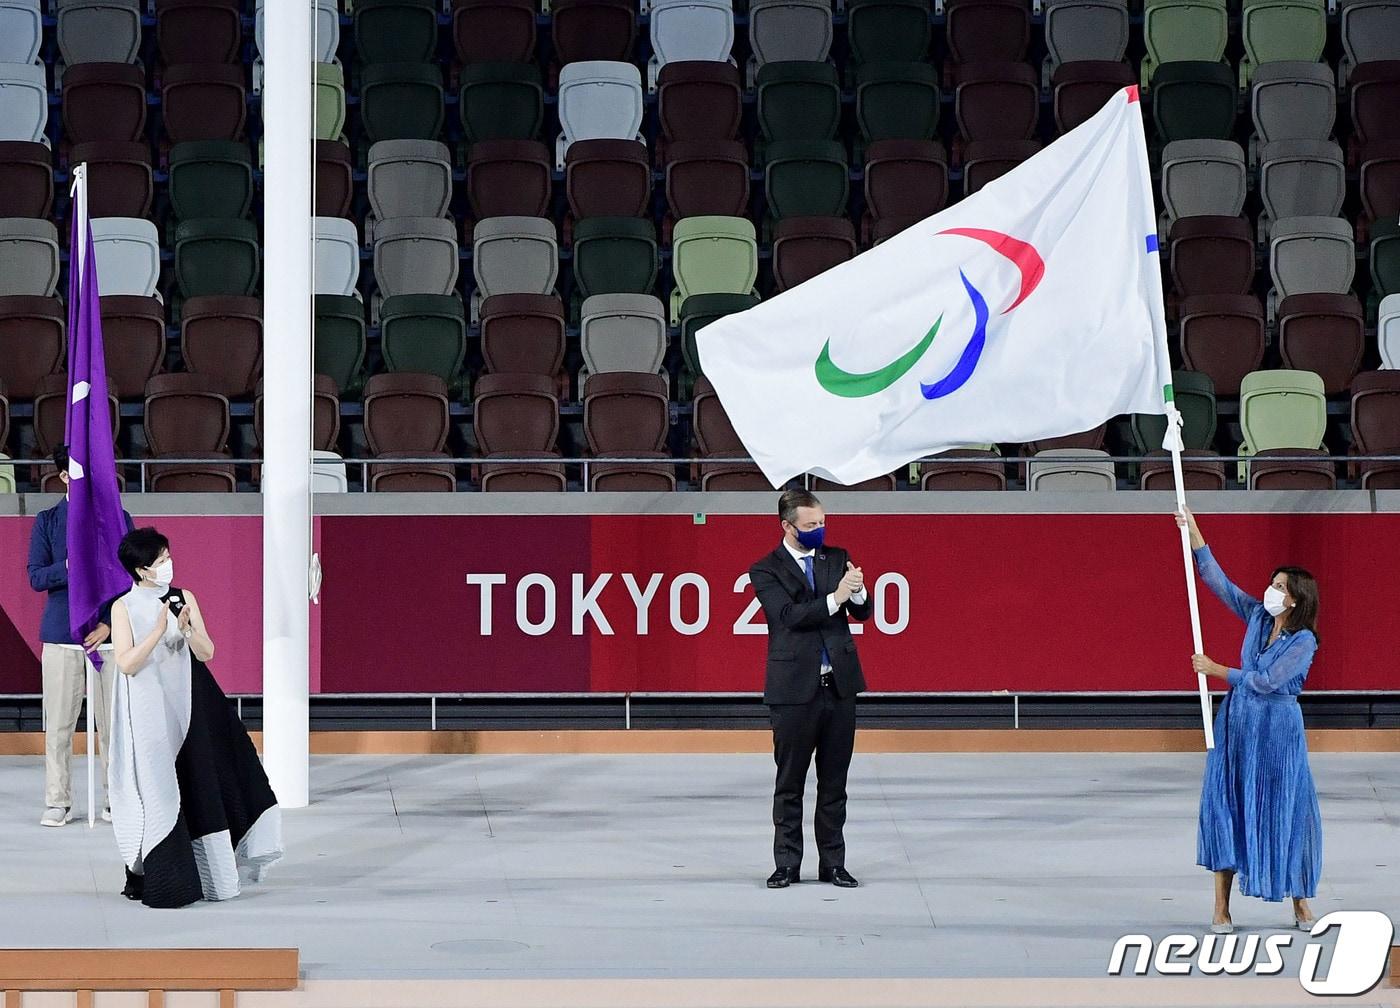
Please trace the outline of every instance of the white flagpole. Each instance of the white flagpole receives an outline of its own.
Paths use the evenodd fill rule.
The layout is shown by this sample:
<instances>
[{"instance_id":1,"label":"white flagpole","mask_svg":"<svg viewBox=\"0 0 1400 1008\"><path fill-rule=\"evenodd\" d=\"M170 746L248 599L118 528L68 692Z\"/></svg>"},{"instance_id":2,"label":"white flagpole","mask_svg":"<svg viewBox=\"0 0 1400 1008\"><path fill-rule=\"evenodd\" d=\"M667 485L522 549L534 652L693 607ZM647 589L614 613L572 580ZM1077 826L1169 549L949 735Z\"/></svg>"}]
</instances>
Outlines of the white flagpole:
<instances>
[{"instance_id":1,"label":"white flagpole","mask_svg":"<svg viewBox=\"0 0 1400 1008\"><path fill-rule=\"evenodd\" d=\"M1171 453L1175 492L1178 512L1184 512L1186 507L1181 456L1184 447L1182 436L1183 419L1170 396L1167 400L1167 431L1163 446ZM1203 639L1200 622L1194 563L1188 527L1180 528L1180 535L1193 637L1194 654L1204 653ZM1214 749L1211 699L1205 674L1197 672L1198 688L1206 749Z\"/></svg>"},{"instance_id":2,"label":"white flagpole","mask_svg":"<svg viewBox=\"0 0 1400 1008\"><path fill-rule=\"evenodd\" d=\"M95 686L96 670L85 649L83 653L85 670L87 718L87 794L88 824L90 829L94 828L96 819L95 802L95 761L98 757L95 712Z\"/></svg>"}]
</instances>

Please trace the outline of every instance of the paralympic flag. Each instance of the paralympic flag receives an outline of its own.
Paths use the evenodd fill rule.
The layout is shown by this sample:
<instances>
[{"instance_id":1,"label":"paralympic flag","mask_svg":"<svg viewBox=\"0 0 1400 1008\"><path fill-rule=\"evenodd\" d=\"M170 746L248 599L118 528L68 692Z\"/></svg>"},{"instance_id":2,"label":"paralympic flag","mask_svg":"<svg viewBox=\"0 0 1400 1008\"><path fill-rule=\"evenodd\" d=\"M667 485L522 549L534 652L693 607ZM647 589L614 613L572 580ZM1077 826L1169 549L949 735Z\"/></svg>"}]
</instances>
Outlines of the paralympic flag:
<instances>
[{"instance_id":1,"label":"paralympic flag","mask_svg":"<svg viewBox=\"0 0 1400 1008\"><path fill-rule=\"evenodd\" d=\"M69 469L67 537L70 623L74 639L80 642L97 626L101 606L130 589L131 578L118 562L118 545L127 531L119 496L102 333L96 258L87 207L87 165L74 168L74 179L68 291L68 404L64 429L69 451ZM100 665L100 659L94 651L91 659Z\"/></svg>"},{"instance_id":2,"label":"paralympic flag","mask_svg":"<svg viewBox=\"0 0 1400 1008\"><path fill-rule=\"evenodd\" d=\"M807 471L846 485L885 475L920 457L966 445L1040 440L1090 430L1120 413L1169 413L1170 377L1153 195L1137 88L1127 87L1113 97L1094 117L971 196L879 245L749 310L712 322L696 335L700 361L749 453L775 487Z\"/></svg>"}]
</instances>

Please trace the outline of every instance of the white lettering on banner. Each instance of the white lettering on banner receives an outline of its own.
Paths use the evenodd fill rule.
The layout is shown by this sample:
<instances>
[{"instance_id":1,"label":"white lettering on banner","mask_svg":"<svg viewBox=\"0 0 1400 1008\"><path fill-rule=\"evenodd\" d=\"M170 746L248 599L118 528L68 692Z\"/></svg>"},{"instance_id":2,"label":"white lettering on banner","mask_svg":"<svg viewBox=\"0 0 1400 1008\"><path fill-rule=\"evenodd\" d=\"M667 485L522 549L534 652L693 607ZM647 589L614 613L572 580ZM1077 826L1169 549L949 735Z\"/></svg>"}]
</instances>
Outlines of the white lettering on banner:
<instances>
[{"instance_id":1,"label":"white lettering on banner","mask_svg":"<svg viewBox=\"0 0 1400 1008\"><path fill-rule=\"evenodd\" d=\"M755 623L754 619L760 610L761 604L755 595L750 600L748 605L733 624L732 632L736 635L766 635L769 631L766 623ZM748 573L744 573L736 580L733 590L735 594L743 594L750 588L750 577Z\"/></svg>"},{"instance_id":2,"label":"white lettering on banner","mask_svg":"<svg viewBox=\"0 0 1400 1008\"><path fill-rule=\"evenodd\" d=\"M606 617L598 605L598 595L612 577L611 573L604 573L598 577L586 593L582 592L585 575L576 572L572 577L572 610L571 631L574 636L582 636L585 617L591 616L602 635L613 635L614 632Z\"/></svg>"},{"instance_id":3,"label":"white lettering on banner","mask_svg":"<svg viewBox=\"0 0 1400 1008\"><path fill-rule=\"evenodd\" d=\"M541 636L553 629L556 617L556 595L554 581L546 575L541 573L526 574L518 583L516 590L516 612L517 624L520 630L532 636ZM528 594L530 587L540 587L544 594L544 614L539 623L530 622L528 612Z\"/></svg>"},{"instance_id":4,"label":"white lettering on banner","mask_svg":"<svg viewBox=\"0 0 1400 1008\"><path fill-rule=\"evenodd\" d=\"M1159 975L1243 975L1274 976L1285 970L1284 950L1293 947L1294 933L1265 935L1261 954L1259 935L1247 935L1241 946L1235 936L1174 934L1155 941L1146 934L1129 934L1119 939L1112 950L1107 971L1111 976L1147 975L1150 964ZM1394 934L1393 921L1379 910L1331 911L1313 924L1309 936L1316 939L1335 929L1337 933L1325 979L1318 976L1324 945L1312 940L1303 947L1299 984L1312 995L1350 997L1366 994L1380 982L1386 971ZM1137 950L1134 964L1127 966L1129 949Z\"/></svg>"},{"instance_id":5,"label":"white lettering on banner","mask_svg":"<svg viewBox=\"0 0 1400 1008\"><path fill-rule=\"evenodd\" d=\"M480 634L485 637L492 634L493 611L492 586L505 584L507 580L506 574L469 574L466 575L466 584L480 586Z\"/></svg>"},{"instance_id":6,"label":"white lettering on banner","mask_svg":"<svg viewBox=\"0 0 1400 1008\"><path fill-rule=\"evenodd\" d=\"M567 589L546 573L532 572L519 577L514 586L516 627L525 634L538 637L567 627L571 636L583 636L588 619L602 636L618 635L607 613L606 589L615 573L571 573ZM675 632L687 636L697 636L709 628L711 620L711 588L705 576L696 572L685 572L672 577L667 594L669 623ZM887 571L869 589L875 627L883 635L898 635L908 628L910 621L910 586L906 575ZM659 595L666 576L661 573L647 574L644 586L632 571L618 574L635 608L636 635L650 635L650 607ZM502 572L466 573L465 584L478 589L479 634L486 637L494 634L494 587L509 585L510 577ZM751 593L749 574L743 573L734 581L733 594L748 597L744 608L731 626L733 636L767 635L768 627L761 617L761 604ZM558 616L558 599L567 590L567 625ZM865 627L859 622L850 623L851 634L861 634ZM619 604L614 590L614 607Z\"/></svg>"},{"instance_id":7,"label":"white lettering on banner","mask_svg":"<svg viewBox=\"0 0 1400 1008\"><path fill-rule=\"evenodd\" d=\"M887 571L877 579L873 592L873 615L877 629L886 634L893 635L901 633L909 626L909 582L902 574ZM885 588L894 588L897 601L893 620L887 617L887 613Z\"/></svg>"},{"instance_id":8,"label":"white lettering on banner","mask_svg":"<svg viewBox=\"0 0 1400 1008\"><path fill-rule=\"evenodd\" d=\"M621 576L636 607L636 626L638 636L647 636L649 629L649 607L663 579L662 573L653 573L650 578L644 591L640 589L635 577L631 572L624 572Z\"/></svg>"},{"instance_id":9,"label":"white lettering on banner","mask_svg":"<svg viewBox=\"0 0 1400 1008\"><path fill-rule=\"evenodd\" d=\"M672 582L670 590L671 625L678 633L691 636L701 633L708 625L710 616L709 609L709 584L699 573L685 573L676 577ZM697 618L693 621L686 621L681 612L681 601L682 591L688 585L694 586L697 594L698 606Z\"/></svg>"}]
</instances>

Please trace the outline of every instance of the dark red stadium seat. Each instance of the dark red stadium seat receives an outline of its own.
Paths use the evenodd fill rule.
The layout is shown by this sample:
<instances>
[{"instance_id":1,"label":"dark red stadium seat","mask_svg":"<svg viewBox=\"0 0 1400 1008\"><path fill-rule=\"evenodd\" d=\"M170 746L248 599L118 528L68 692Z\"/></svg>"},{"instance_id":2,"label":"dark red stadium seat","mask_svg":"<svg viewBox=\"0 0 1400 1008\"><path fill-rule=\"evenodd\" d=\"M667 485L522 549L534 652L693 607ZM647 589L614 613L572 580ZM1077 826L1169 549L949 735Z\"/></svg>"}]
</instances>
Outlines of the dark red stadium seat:
<instances>
[{"instance_id":1,"label":"dark red stadium seat","mask_svg":"<svg viewBox=\"0 0 1400 1008\"><path fill-rule=\"evenodd\" d=\"M774 230L772 256L775 292L785 291L857 255L857 243L854 225L845 217L792 217L777 221Z\"/></svg>"},{"instance_id":2,"label":"dark red stadium seat","mask_svg":"<svg viewBox=\"0 0 1400 1008\"><path fill-rule=\"evenodd\" d=\"M182 450L168 454L188 459L208 459L208 462L198 462L155 464L146 467L146 489L150 492L234 493L237 488L236 472L232 463L219 461L228 457L226 453Z\"/></svg>"},{"instance_id":3,"label":"dark red stadium seat","mask_svg":"<svg viewBox=\"0 0 1400 1008\"><path fill-rule=\"evenodd\" d=\"M1357 374L1352 383L1351 423L1354 453L1360 455L1400 455L1400 370L1385 370ZM1400 462L1361 462L1359 467L1363 489L1400 489Z\"/></svg>"},{"instance_id":4,"label":"dark red stadium seat","mask_svg":"<svg viewBox=\"0 0 1400 1008\"><path fill-rule=\"evenodd\" d=\"M28 296L0 296L0 377L13 401L25 401L34 398L40 379L56 372L62 367L66 348L66 311L60 299Z\"/></svg>"},{"instance_id":5,"label":"dark red stadium seat","mask_svg":"<svg viewBox=\"0 0 1400 1008\"><path fill-rule=\"evenodd\" d=\"M1225 489L1227 478L1224 464L1215 452L1201 449L1185 449L1182 454L1182 469L1183 489L1190 491ZM1175 480L1170 456L1165 450L1153 450L1140 467L1140 487L1144 490L1158 490L1169 491L1175 488Z\"/></svg>"},{"instance_id":6,"label":"dark red stadium seat","mask_svg":"<svg viewBox=\"0 0 1400 1008\"><path fill-rule=\"evenodd\" d=\"M1005 490L1007 481L1005 463L996 452L974 449L952 449L932 456L943 461L937 464L921 466L920 485L923 490L986 491Z\"/></svg>"},{"instance_id":7,"label":"dark red stadium seat","mask_svg":"<svg viewBox=\"0 0 1400 1008\"><path fill-rule=\"evenodd\" d=\"M665 184L669 213L673 219L702 215L746 216L749 200L750 169L747 149L742 142L730 140L683 140L669 144L666 151Z\"/></svg>"},{"instance_id":8,"label":"dark red stadium seat","mask_svg":"<svg viewBox=\"0 0 1400 1008\"><path fill-rule=\"evenodd\" d=\"M1042 145L1036 140L988 140L969 143L964 151L963 172L964 195L969 195L979 190L985 185L1010 171L1040 151Z\"/></svg>"},{"instance_id":9,"label":"dark red stadium seat","mask_svg":"<svg viewBox=\"0 0 1400 1008\"><path fill-rule=\"evenodd\" d=\"M498 62L528 63L534 60L536 41L536 0L453 0L452 33L458 58L465 63Z\"/></svg>"},{"instance_id":10,"label":"dark red stadium seat","mask_svg":"<svg viewBox=\"0 0 1400 1008\"><path fill-rule=\"evenodd\" d=\"M7 442L10 423L9 400L3 382L0 382L0 454L8 454Z\"/></svg>"},{"instance_id":11,"label":"dark red stadium seat","mask_svg":"<svg viewBox=\"0 0 1400 1008\"><path fill-rule=\"evenodd\" d=\"M230 426L229 402L216 382L205 376L187 373L167 373L153 376L148 382L145 392L144 426L148 445L154 455L174 455L185 452L222 452L226 450Z\"/></svg>"},{"instance_id":12,"label":"dark red stadium seat","mask_svg":"<svg viewBox=\"0 0 1400 1008\"><path fill-rule=\"evenodd\" d=\"M157 44L162 62L167 65L190 63L234 63L238 59L242 37L240 0L156 0L156 30Z\"/></svg>"},{"instance_id":13,"label":"dark red stadium seat","mask_svg":"<svg viewBox=\"0 0 1400 1008\"><path fill-rule=\"evenodd\" d=\"M1285 368L1316 372L1322 377L1327 396L1336 395L1346 390L1359 370L1365 347L1365 321L1360 301L1352 294L1313 293L1292 295L1282 299L1277 310L1279 348Z\"/></svg>"},{"instance_id":14,"label":"dark red stadium seat","mask_svg":"<svg viewBox=\"0 0 1400 1008\"><path fill-rule=\"evenodd\" d=\"M467 192L473 215L478 219L501 216L543 217L549 214L553 163L549 150L540 142L529 140L489 140L470 145L468 156Z\"/></svg>"},{"instance_id":15,"label":"dark red stadium seat","mask_svg":"<svg viewBox=\"0 0 1400 1008\"><path fill-rule=\"evenodd\" d=\"M315 215L329 217L349 217L354 193L352 180L353 164L351 151L346 144L336 141L316 140Z\"/></svg>"},{"instance_id":16,"label":"dark red stadium seat","mask_svg":"<svg viewBox=\"0 0 1400 1008\"><path fill-rule=\"evenodd\" d=\"M711 383L702 375L695 379L693 392L692 423L699 457L731 459L747 457L749 453L738 436ZM771 491L771 485L756 464L740 462L702 462L699 467L700 489L707 491Z\"/></svg>"},{"instance_id":17,"label":"dark red stadium seat","mask_svg":"<svg viewBox=\"0 0 1400 1008\"><path fill-rule=\"evenodd\" d=\"M65 429L68 398L68 375L62 371L43 376L36 382L33 409L33 430L38 454L46 456L65 443ZM117 436L120 423L119 403L116 396L109 394L113 438Z\"/></svg>"},{"instance_id":18,"label":"dark red stadium seat","mask_svg":"<svg viewBox=\"0 0 1400 1008\"><path fill-rule=\"evenodd\" d=\"M597 217L640 217L646 215L650 207L652 172L647 147L641 141L618 139L577 140L569 145L565 158L566 196L574 218Z\"/></svg>"},{"instance_id":19,"label":"dark red stadium seat","mask_svg":"<svg viewBox=\"0 0 1400 1008\"><path fill-rule=\"evenodd\" d=\"M1028 442L1023 447L1023 454L1031 456L1043 451L1065 449L1081 449L1093 451L1103 450L1108 425L1104 424L1087 431L1058 437Z\"/></svg>"},{"instance_id":20,"label":"dark red stadium seat","mask_svg":"<svg viewBox=\"0 0 1400 1008\"><path fill-rule=\"evenodd\" d=\"M741 120L743 91L738 68L728 63L703 61L679 61L668 63L661 68L658 79L658 119L667 141L688 140L729 140L737 136Z\"/></svg>"},{"instance_id":21,"label":"dark red stadium seat","mask_svg":"<svg viewBox=\"0 0 1400 1008\"><path fill-rule=\"evenodd\" d=\"M148 380L162 371L166 350L166 321L164 305L155 297L108 295L100 298L100 305L107 377L109 392L123 399L143 398Z\"/></svg>"},{"instance_id":22,"label":"dark red stadium seat","mask_svg":"<svg viewBox=\"0 0 1400 1008\"><path fill-rule=\"evenodd\" d=\"M1075 61L1060 64L1051 78L1052 106L1057 131L1062 134L1071 130L1091 118L1119 91L1126 87L1137 83L1137 74L1131 65L1125 62Z\"/></svg>"},{"instance_id":23,"label":"dark red stadium seat","mask_svg":"<svg viewBox=\"0 0 1400 1008\"><path fill-rule=\"evenodd\" d=\"M637 30L637 4L628 0L555 0L551 7L553 41L558 63L565 64L582 61L630 61Z\"/></svg>"},{"instance_id":24,"label":"dark red stadium seat","mask_svg":"<svg viewBox=\"0 0 1400 1008\"><path fill-rule=\"evenodd\" d=\"M1249 464L1249 489L1264 490L1336 490L1336 472L1334 463L1324 460L1328 452L1324 449L1280 448L1260 451ZM1275 456L1291 457L1292 461L1276 458Z\"/></svg>"},{"instance_id":25,"label":"dark red stadium seat","mask_svg":"<svg viewBox=\"0 0 1400 1008\"><path fill-rule=\"evenodd\" d=\"M1395 116L1395 109L1400 106L1400 61L1387 60L1358 64L1350 75L1349 88L1352 121L1354 129L1354 143L1363 146L1375 141L1400 139L1400 117Z\"/></svg>"},{"instance_id":26,"label":"dark red stadium seat","mask_svg":"<svg viewBox=\"0 0 1400 1008\"><path fill-rule=\"evenodd\" d=\"M1173 222L1169 236L1171 269L1176 292L1183 297L1211 294L1246 294L1251 290L1255 273L1255 246L1253 230L1246 217L1195 216L1179 218Z\"/></svg>"},{"instance_id":27,"label":"dark red stadium seat","mask_svg":"<svg viewBox=\"0 0 1400 1008\"><path fill-rule=\"evenodd\" d=\"M340 410L339 389L333 378L323 374L316 374L313 379L312 422L312 449L324 451L336 451L340 430ZM254 401L254 435L260 447L263 443L263 399L261 381L259 383Z\"/></svg>"},{"instance_id":28,"label":"dark red stadium seat","mask_svg":"<svg viewBox=\"0 0 1400 1008\"><path fill-rule=\"evenodd\" d=\"M554 450L559 428L559 407L553 378L542 374L491 373L482 375L475 382L473 424L478 446L484 454L509 454L522 451L545 452Z\"/></svg>"},{"instance_id":29,"label":"dark red stadium seat","mask_svg":"<svg viewBox=\"0 0 1400 1008\"><path fill-rule=\"evenodd\" d=\"M881 240L944 209L948 196L948 176L947 155L941 143L934 141L904 140L885 140L867 146L864 174L866 205L870 220L867 224L867 239Z\"/></svg>"},{"instance_id":30,"label":"dark red stadium seat","mask_svg":"<svg viewBox=\"0 0 1400 1008\"><path fill-rule=\"evenodd\" d=\"M171 144L197 140L237 140L243 138L246 118L246 91L243 66L217 63L195 63L168 66L164 73L162 92L163 118L166 136Z\"/></svg>"},{"instance_id":31,"label":"dark red stadium seat","mask_svg":"<svg viewBox=\"0 0 1400 1008\"><path fill-rule=\"evenodd\" d=\"M951 59L958 64L988 61L1019 61L1024 60L1030 37L1030 6L1023 0L948 0L945 7L947 43Z\"/></svg>"},{"instance_id":32,"label":"dark red stadium seat","mask_svg":"<svg viewBox=\"0 0 1400 1008\"><path fill-rule=\"evenodd\" d=\"M375 374L366 381L364 392L364 427L367 445L375 456L388 452L439 452L444 449L450 430L450 406L447 386L439 376L407 372Z\"/></svg>"},{"instance_id":33,"label":"dark red stadium seat","mask_svg":"<svg viewBox=\"0 0 1400 1008\"><path fill-rule=\"evenodd\" d=\"M897 489L897 478L895 474L889 474L850 484L842 484L834 481L821 478L813 478L812 485L814 491L822 492L837 491L891 491Z\"/></svg>"},{"instance_id":34,"label":"dark red stadium seat","mask_svg":"<svg viewBox=\"0 0 1400 1008\"><path fill-rule=\"evenodd\" d=\"M1360 167L1360 192L1362 207L1368 220L1400 216L1400 140L1382 140L1371 142L1362 148L1358 156Z\"/></svg>"},{"instance_id":35,"label":"dark red stadium seat","mask_svg":"<svg viewBox=\"0 0 1400 1008\"><path fill-rule=\"evenodd\" d=\"M567 479L562 463L548 461L559 457L556 452L518 451L498 453L520 459L540 459L538 462L499 463L483 462L480 466L480 487L483 492L563 492L567 486Z\"/></svg>"},{"instance_id":36,"label":"dark red stadium seat","mask_svg":"<svg viewBox=\"0 0 1400 1008\"><path fill-rule=\"evenodd\" d=\"M263 330L261 302L255 297L211 295L191 298L184 303L181 330L181 350L187 370L208 378L230 398L249 396L258 384L262 369Z\"/></svg>"},{"instance_id":37,"label":"dark red stadium seat","mask_svg":"<svg viewBox=\"0 0 1400 1008\"><path fill-rule=\"evenodd\" d=\"M566 346L565 335L566 327L563 303L556 295L520 294L503 294L486 297L481 304L481 349L487 372L527 374L546 376L552 382L561 370Z\"/></svg>"},{"instance_id":38,"label":"dark red stadium seat","mask_svg":"<svg viewBox=\"0 0 1400 1008\"><path fill-rule=\"evenodd\" d=\"M0 141L0 218L20 217L48 219L52 217L53 191L52 157L49 148L42 144L23 141Z\"/></svg>"},{"instance_id":39,"label":"dark red stadium seat","mask_svg":"<svg viewBox=\"0 0 1400 1008\"><path fill-rule=\"evenodd\" d=\"M600 459L619 456L645 459L666 457L663 450L669 430L669 406L667 381L659 375L628 372L607 372L590 376L583 389L584 431L591 452ZM663 462L604 462L591 463L589 483L591 490L640 492L673 490L676 485L674 468Z\"/></svg>"},{"instance_id":40,"label":"dark red stadium seat","mask_svg":"<svg viewBox=\"0 0 1400 1008\"><path fill-rule=\"evenodd\" d=\"M149 147L143 142L108 142L99 141L76 144L70 149L69 160L71 165L88 164L88 192L90 217L147 217L150 213L154 195L153 166Z\"/></svg>"},{"instance_id":41,"label":"dark red stadium seat","mask_svg":"<svg viewBox=\"0 0 1400 1008\"><path fill-rule=\"evenodd\" d=\"M1256 296L1246 295L1201 295L1183 299L1180 310L1180 339L1182 359L1185 369L1203 372L1211 377L1217 395L1227 397L1238 396L1243 376L1259 368L1265 352L1265 327L1264 310Z\"/></svg>"},{"instance_id":42,"label":"dark red stadium seat","mask_svg":"<svg viewBox=\"0 0 1400 1008\"><path fill-rule=\"evenodd\" d=\"M966 141L991 140L1028 140L1034 137L1039 117L1039 82L1033 69L1025 63L1013 62L986 63L980 62L960 66L955 97L955 111L960 133Z\"/></svg>"},{"instance_id":43,"label":"dark red stadium seat","mask_svg":"<svg viewBox=\"0 0 1400 1008\"><path fill-rule=\"evenodd\" d=\"M436 492L455 492L457 479L455 467L449 462L420 461L425 459L450 457L446 452L403 451L381 453L375 457L381 460L421 460L382 464L377 462L369 467L370 490L376 492L396 492L413 493Z\"/></svg>"},{"instance_id":44,"label":"dark red stadium seat","mask_svg":"<svg viewBox=\"0 0 1400 1008\"><path fill-rule=\"evenodd\" d=\"M146 83L144 67L122 63L87 63L68 67L63 76L62 118L66 137L72 143L95 141L131 142L142 140L146 121Z\"/></svg>"}]
</instances>

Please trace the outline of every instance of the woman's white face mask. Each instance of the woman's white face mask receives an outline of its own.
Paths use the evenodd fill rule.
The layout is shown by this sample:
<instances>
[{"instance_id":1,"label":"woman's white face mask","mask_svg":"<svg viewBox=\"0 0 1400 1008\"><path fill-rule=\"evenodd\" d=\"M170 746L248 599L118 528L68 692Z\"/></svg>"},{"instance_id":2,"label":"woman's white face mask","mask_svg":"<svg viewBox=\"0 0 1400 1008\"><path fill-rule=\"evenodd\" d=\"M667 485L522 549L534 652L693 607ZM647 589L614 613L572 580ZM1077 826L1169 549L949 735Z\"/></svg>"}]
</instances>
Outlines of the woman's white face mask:
<instances>
[{"instance_id":1,"label":"woman's white face mask","mask_svg":"<svg viewBox=\"0 0 1400 1008\"><path fill-rule=\"evenodd\" d=\"M147 569L147 578L163 589L168 588L173 580L173 561L167 556L164 560Z\"/></svg>"},{"instance_id":2,"label":"woman's white face mask","mask_svg":"<svg viewBox=\"0 0 1400 1008\"><path fill-rule=\"evenodd\" d=\"M1285 592L1271 585L1264 594L1264 607L1270 615L1276 617L1283 613L1288 608Z\"/></svg>"}]
</instances>

